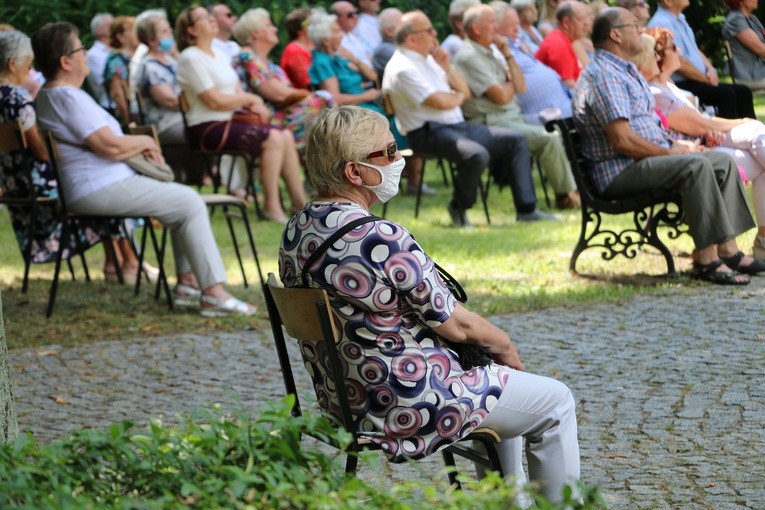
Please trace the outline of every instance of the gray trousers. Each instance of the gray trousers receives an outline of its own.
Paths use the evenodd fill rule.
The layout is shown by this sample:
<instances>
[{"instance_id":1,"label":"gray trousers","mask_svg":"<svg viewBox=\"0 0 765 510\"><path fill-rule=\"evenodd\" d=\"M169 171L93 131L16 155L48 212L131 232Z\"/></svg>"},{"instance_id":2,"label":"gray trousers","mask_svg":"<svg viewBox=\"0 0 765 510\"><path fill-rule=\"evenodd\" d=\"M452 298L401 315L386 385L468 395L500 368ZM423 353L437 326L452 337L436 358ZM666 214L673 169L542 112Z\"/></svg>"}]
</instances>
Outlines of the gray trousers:
<instances>
[{"instance_id":1,"label":"gray trousers","mask_svg":"<svg viewBox=\"0 0 765 510\"><path fill-rule=\"evenodd\" d=\"M548 133L545 128L539 125L533 125L526 123L521 115L517 115L507 112L492 114L486 114L470 119L470 121L499 127L504 127L522 133L526 138L532 156L538 159L541 167L556 195L565 195L572 191L576 190L576 185L565 151L560 135L557 131L553 133Z\"/></svg>"},{"instance_id":2,"label":"gray trousers","mask_svg":"<svg viewBox=\"0 0 765 510\"><path fill-rule=\"evenodd\" d=\"M617 198L653 189L665 189L681 194L685 218L696 248L700 249L729 240L755 226L747 205L742 184L734 160L728 155L714 150L702 153L677 156L649 157L638 161L618 175L602 194L606 197Z\"/></svg>"},{"instance_id":3,"label":"gray trousers","mask_svg":"<svg viewBox=\"0 0 765 510\"><path fill-rule=\"evenodd\" d=\"M74 213L91 215L136 217L149 216L155 217L170 229L177 270L178 274L193 271L202 289L226 282L225 268L212 231L207 208L199 194L190 187L176 183L166 183L138 175L110 185L69 204L69 210Z\"/></svg>"}]
</instances>

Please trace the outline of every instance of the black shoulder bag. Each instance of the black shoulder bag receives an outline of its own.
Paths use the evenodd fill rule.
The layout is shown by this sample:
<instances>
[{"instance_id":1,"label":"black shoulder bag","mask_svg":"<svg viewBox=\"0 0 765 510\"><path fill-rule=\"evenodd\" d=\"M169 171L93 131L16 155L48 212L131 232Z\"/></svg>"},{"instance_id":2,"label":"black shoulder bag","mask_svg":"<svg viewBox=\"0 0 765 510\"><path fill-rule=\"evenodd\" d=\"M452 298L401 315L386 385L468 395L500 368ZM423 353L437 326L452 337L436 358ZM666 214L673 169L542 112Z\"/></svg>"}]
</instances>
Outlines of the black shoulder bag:
<instances>
[{"instance_id":1,"label":"black shoulder bag","mask_svg":"<svg viewBox=\"0 0 765 510\"><path fill-rule=\"evenodd\" d=\"M444 342L456 353L463 369L468 370L474 367L488 366L492 361L491 353L487 348L471 344L455 342L439 337ZM377 216L371 215L356 219L344 225L313 251L304 264L301 279L302 286L306 288L309 286L308 281L309 269L321 255L329 249L336 241L355 228L365 223L380 220ZM467 295L458 281L433 260L434 267L445 284L457 301L463 303L467 302Z\"/></svg>"}]
</instances>

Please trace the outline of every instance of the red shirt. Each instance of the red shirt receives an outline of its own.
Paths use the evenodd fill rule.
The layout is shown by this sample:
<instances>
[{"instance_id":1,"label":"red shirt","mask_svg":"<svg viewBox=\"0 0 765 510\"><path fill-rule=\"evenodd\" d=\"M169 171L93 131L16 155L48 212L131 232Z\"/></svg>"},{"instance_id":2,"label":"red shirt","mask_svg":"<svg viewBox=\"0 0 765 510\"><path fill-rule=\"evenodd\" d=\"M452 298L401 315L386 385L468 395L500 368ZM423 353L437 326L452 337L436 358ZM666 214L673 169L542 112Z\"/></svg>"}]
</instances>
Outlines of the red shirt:
<instances>
[{"instance_id":1,"label":"red shirt","mask_svg":"<svg viewBox=\"0 0 765 510\"><path fill-rule=\"evenodd\" d=\"M563 80L577 80L581 71L580 65L573 49L572 43L569 38L558 29L555 29L546 37L540 46L535 56L539 61L555 70L560 75Z\"/></svg>"},{"instance_id":2,"label":"red shirt","mask_svg":"<svg viewBox=\"0 0 765 510\"><path fill-rule=\"evenodd\" d=\"M295 88L302 89L309 89L310 79L308 76L308 70L312 61L312 53L293 40L285 47L280 60L280 66L286 73L290 81Z\"/></svg>"}]
</instances>

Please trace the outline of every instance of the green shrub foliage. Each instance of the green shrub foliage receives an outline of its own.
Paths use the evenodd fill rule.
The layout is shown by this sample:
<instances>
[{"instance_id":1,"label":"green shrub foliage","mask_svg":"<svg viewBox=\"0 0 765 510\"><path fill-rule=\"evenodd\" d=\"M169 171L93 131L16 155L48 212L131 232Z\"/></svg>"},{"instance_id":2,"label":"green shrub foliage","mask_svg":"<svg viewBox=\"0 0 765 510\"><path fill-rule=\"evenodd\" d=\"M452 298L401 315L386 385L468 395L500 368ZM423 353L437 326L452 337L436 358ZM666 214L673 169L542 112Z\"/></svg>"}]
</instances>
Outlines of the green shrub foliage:
<instances>
[{"instance_id":1,"label":"green shrub foliage","mask_svg":"<svg viewBox=\"0 0 765 510\"><path fill-rule=\"evenodd\" d=\"M349 436L332 428L326 419L309 415L297 418L291 416L292 399L287 398L278 404L266 407L257 418L249 418L245 412L225 413L215 406L181 418L180 425L167 427L156 419L140 431L128 420L102 429L79 430L66 438L38 446L30 434L0 448L0 508L57 509L174 509L189 508L212 509L392 509L513 509L514 489L495 475L477 481L465 480L466 491L455 491L447 485L445 473L432 480L424 473L422 479L389 487L382 480L370 483L343 474L344 453L327 454L300 442L305 434L338 440L342 444L348 444ZM567 501L557 506L539 500L537 509L556 509L568 504L572 508L604 508L596 490L582 487L585 503L572 502L567 491ZM376 455L362 454L362 463L379 462ZM373 466L373 472L386 476L382 466Z\"/></svg>"}]
</instances>

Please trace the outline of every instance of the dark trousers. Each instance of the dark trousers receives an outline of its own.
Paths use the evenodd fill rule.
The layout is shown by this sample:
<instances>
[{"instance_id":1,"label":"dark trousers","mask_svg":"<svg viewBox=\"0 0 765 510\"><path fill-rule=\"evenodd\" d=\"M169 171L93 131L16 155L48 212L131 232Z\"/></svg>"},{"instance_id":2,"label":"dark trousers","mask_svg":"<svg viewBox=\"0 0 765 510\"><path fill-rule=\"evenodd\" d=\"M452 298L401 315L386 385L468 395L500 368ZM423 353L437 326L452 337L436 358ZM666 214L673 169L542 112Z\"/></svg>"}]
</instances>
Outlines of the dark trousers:
<instances>
[{"instance_id":1,"label":"dark trousers","mask_svg":"<svg viewBox=\"0 0 765 510\"><path fill-rule=\"evenodd\" d=\"M702 249L728 240L756 226L747 206L742 183L734 160L726 153L715 151L708 151L703 153L673 156L649 157L639 160L619 174L609 185L603 193L605 197L618 198L653 189L665 189L678 192L682 199L682 205L692 238L697 249Z\"/></svg>"},{"instance_id":2,"label":"dark trousers","mask_svg":"<svg viewBox=\"0 0 765 510\"><path fill-rule=\"evenodd\" d=\"M720 84L716 87L708 84L692 80L683 80L675 83L680 88L689 91L698 97L701 104L715 106L717 109L717 115L724 118L756 118L753 106L753 100L751 90L747 87L742 85L724 84Z\"/></svg>"},{"instance_id":3,"label":"dark trousers","mask_svg":"<svg viewBox=\"0 0 765 510\"><path fill-rule=\"evenodd\" d=\"M416 152L424 152L445 158L457 165L452 202L459 208L465 210L473 206L476 200L478 187L483 171L492 161L503 166L501 170L508 178L516 208L520 212L530 212L535 209L536 197L531 172L529 149L524 134L503 128L472 124L465 122L454 124L443 124L435 122L428 122L423 127L408 133L410 147Z\"/></svg>"}]
</instances>

